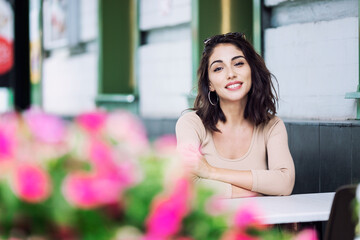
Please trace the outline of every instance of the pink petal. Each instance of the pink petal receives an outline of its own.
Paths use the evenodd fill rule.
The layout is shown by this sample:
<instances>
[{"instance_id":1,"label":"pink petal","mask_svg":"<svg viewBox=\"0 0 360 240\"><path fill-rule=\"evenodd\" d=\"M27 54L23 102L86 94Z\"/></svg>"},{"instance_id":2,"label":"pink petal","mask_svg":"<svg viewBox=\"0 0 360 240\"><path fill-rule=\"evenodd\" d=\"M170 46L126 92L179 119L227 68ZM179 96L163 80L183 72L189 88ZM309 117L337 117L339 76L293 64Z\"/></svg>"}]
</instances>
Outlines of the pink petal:
<instances>
[{"instance_id":1,"label":"pink petal","mask_svg":"<svg viewBox=\"0 0 360 240\"><path fill-rule=\"evenodd\" d=\"M155 212L148 221L147 228L150 235L161 236L170 236L176 233L180 230L182 217L176 209L176 204L174 204L170 201L162 201L164 202L158 204L154 211Z\"/></svg>"},{"instance_id":2,"label":"pink petal","mask_svg":"<svg viewBox=\"0 0 360 240\"><path fill-rule=\"evenodd\" d=\"M39 140L48 143L57 143L63 141L65 137L65 124L60 118L53 115L48 114L36 109L32 109L24 113L24 118L30 129L33 135Z\"/></svg>"},{"instance_id":3,"label":"pink petal","mask_svg":"<svg viewBox=\"0 0 360 240\"><path fill-rule=\"evenodd\" d=\"M225 232L221 238L221 240L261 240L258 238L250 236L244 232L238 230L232 229Z\"/></svg>"},{"instance_id":4,"label":"pink petal","mask_svg":"<svg viewBox=\"0 0 360 240\"><path fill-rule=\"evenodd\" d=\"M318 240L317 234L315 230L311 229L306 229L302 231L293 239L296 240Z\"/></svg>"},{"instance_id":5,"label":"pink petal","mask_svg":"<svg viewBox=\"0 0 360 240\"><path fill-rule=\"evenodd\" d=\"M98 202L101 204L111 204L116 203L120 200L119 199L121 193L122 187L117 179L118 178L114 178L103 176L102 177L98 177L94 180L93 185L94 189L97 194Z\"/></svg>"},{"instance_id":6,"label":"pink petal","mask_svg":"<svg viewBox=\"0 0 360 240\"><path fill-rule=\"evenodd\" d=\"M158 237L163 238L171 236L177 233L181 228L181 224L182 220L188 211L188 202L190 198L190 186L187 180L181 178L177 183L172 194L167 198L158 199L158 201L153 204L150 214L147 220L146 219L147 235L149 237Z\"/></svg>"},{"instance_id":7,"label":"pink petal","mask_svg":"<svg viewBox=\"0 0 360 240\"><path fill-rule=\"evenodd\" d=\"M76 173L68 175L64 181L63 186L63 193L66 200L71 204L79 208L88 209L96 207L100 204L98 200L98 193L96 187L94 187L94 183L95 179L94 175L90 173L80 172L82 173Z\"/></svg>"},{"instance_id":8,"label":"pink petal","mask_svg":"<svg viewBox=\"0 0 360 240\"><path fill-rule=\"evenodd\" d=\"M63 191L64 195L68 202L75 206L86 209L97 207L101 205L113 204L118 202L122 192L124 188L124 184L121 180L119 176L116 172L111 172L99 174L100 173L92 173L82 172L69 175L64 182L63 187Z\"/></svg>"},{"instance_id":9,"label":"pink petal","mask_svg":"<svg viewBox=\"0 0 360 240\"><path fill-rule=\"evenodd\" d=\"M115 183L121 187L130 185L135 182L135 167L131 163L129 159L125 159L125 161L118 161L120 160L115 161L115 153L111 147L107 145L100 141L92 140L90 147L90 158L94 165L96 171L99 176L107 178L112 178Z\"/></svg>"},{"instance_id":10,"label":"pink petal","mask_svg":"<svg viewBox=\"0 0 360 240\"><path fill-rule=\"evenodd\" d=\"M258 216L260 215L260 211L258 207L252 202L247 202L242 205L238 210L235 216L234 223L235 221L235 226L241 229L246 228L250 226L258 226L263 225L259 219L258 221Z\"/></svg>"},{"instance_id":11,"label":"pink petal","mask_svg":"<svg viewBox=\"0 0 360 240\"><path fill-rule=\"evenodd\" d=\"M37 202L41 202L45 200L49 197L51 191L50 188L50 178L47 173L41 168L34 165L24 164L19 165L15 168L14 179L14 190L15 194L25 201L30 202L36 203Z\"/></svg>"},{"instance_id":12,"label":"pink petal","mask_svg":"<svg viewBox=\"0 0 360 240\"><path fill-rule=\"evenodd\" d=\"M3 160L5 160L13 158L14 154L15 144L15 136L12 134L7 133L3 130L5 129L0 128L0 161Z\"/></svg>"},{"instance_id":13,"label":"pink petal","mask_svg":"<svg viewBox=\"0 0 360 240\"><path fill-rule=\"evenodd\" d=\"M176 137L173 135L164 135L157 139L156 139L154 143L155 151L158 153L167 155L168 154L174 154L176 150L177 142Z\"/></svg>"},{"instance_id":14,"label":"pink petal","mask_svg":"<svg viewBox=\"0 0 360 240\"><path fill-rule=\"evenodd\" d=\"M221 198L214 196L210 198L209 198L206 203L205 208L206 212L210 215L215 216L217 216L224 213L225 209L224 203L222 198Z\"/></svg>"},{"instance_id":15,"label":"pink petal","mask_svg":"<svg viewBox=\"0 0 360 240\"><path fill-rule=\"evenodd\" d=\"M110 114L107 120L106 125L106 130L109 136L114 140L119 143L124 143L130 146L128 150L134 153L140 153L148 148L148 142L145 128L139 119L134 115L128 112L122 111L117 111Z\"/></svg>"},{"instance_id":16,"label":"pink petal","mask_svg":"<svg viewBox=\"0 0 360 240\"><path fill-rule=\"evenodd\" d=\"M105 112L99 111L95 111L93 112L83 113L76 118L76 122L89 133L95 133L101 130L104 125L107 118L107 116Z\"/></svg>"},{"instance_id":17,"label":"pink petal","mask_svg":"<svg viewBox=\"0 0 360 240\"><path fill-rule=\"evenodd\" d=\"M102 173L103 172L113 171L115 167L114 158L112 150L109 146L100 141L93 139L90 144L89 154L90 156L91 161L94 163L96 170Z\"/></svg>"}]
</instances>

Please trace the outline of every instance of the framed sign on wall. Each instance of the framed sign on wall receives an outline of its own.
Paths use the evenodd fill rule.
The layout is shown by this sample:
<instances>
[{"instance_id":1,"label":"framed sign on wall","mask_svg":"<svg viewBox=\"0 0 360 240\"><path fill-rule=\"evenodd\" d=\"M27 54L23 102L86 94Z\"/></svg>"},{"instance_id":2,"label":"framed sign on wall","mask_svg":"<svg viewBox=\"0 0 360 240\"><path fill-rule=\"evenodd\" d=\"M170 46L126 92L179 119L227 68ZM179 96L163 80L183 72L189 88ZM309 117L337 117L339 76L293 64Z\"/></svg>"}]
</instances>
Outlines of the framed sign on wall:
<instances>
[{"instance_id":1,"label":"framed sign on wall","mask_svg":"<svg viewBox=\"0 0 360 240\"><path fill-rule=\"evenodd\" d=\"M43 5L43 20L44 26L43 30L44 34L44 48L47 49L66 46L68 41L68 24L66 18L68 7L68 0L44 0Z\"/></svg>"},{"instance_id":2,"label":"framed sign on wall","mask_svg":"<svg viewBox=\"0 0 360 240\"><path fill-rule=\"evenodd\" d=\"M12 6L9 1L5 0L0 0L0 87L10 87L10 74L12 69L14 65L14 11Z\"/></svg>"},{"instance_id":3,"label":"framed sign on wall","mask_svg":"<svg viewBox=\"0 0 360 240\"><path fill-rule=\"evenodd\" d=\"M78 0L43 0L43 24L44 50L50 50L56 48L72 46L78 44L78 23L79 21Z\"/></svg>"}]
</instances>

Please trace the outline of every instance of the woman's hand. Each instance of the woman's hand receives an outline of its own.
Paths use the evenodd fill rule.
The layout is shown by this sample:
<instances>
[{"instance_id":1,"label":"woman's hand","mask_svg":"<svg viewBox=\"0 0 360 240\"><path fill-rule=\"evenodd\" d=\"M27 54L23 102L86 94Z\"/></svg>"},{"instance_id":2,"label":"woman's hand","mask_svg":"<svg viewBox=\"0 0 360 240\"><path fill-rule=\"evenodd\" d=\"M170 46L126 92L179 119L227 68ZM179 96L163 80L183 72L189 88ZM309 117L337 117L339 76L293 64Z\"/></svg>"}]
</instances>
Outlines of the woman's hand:
<instances>
[{"instance_id":1,"label":"woman's hand","mask_svg":"<svg viewBox=\"0 0 360 240\"><path fill-rule=\"evenodd\" d=\"M188 145L188 146L181 148L180 151L185 169L190 173L195 175L201 178L209 178L212 171L213 171L213 166L209 165L204 156L203 156L198 148L192 145Z\"/></svg>"}]
</instances>

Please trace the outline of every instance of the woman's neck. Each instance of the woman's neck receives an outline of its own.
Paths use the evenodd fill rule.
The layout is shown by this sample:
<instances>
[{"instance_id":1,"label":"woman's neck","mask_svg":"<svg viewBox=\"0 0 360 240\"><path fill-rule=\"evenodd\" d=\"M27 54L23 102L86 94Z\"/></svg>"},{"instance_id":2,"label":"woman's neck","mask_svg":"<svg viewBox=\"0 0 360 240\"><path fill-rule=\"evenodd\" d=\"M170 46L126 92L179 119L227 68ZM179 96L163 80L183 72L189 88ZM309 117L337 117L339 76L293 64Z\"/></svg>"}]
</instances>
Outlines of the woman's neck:
<instances>
[{"instance_id":1,"label":"woman's neck","mask_svg":"<svg viewBox=\"0 0 360 240\"><path fill-rule=\"evenodd\" d=\"M226 123L222 123L225 125L228 125L229 127L242 125L247 122L247 121L244 116L245 109L246 105L246 101L241 101L239 102L233 102L229 103L229 102L220 103L221 108L226 118Z\"/></svg>"}]
</instances>

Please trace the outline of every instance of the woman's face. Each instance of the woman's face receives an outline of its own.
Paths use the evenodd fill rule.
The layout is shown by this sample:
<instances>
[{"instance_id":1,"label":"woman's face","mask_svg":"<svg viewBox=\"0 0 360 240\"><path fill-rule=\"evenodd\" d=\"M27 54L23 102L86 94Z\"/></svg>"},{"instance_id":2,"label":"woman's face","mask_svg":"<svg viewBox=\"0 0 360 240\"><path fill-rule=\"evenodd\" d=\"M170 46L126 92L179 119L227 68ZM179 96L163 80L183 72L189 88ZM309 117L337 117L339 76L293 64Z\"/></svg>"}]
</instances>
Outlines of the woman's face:
<instances>
[{"instance_id":1,"label":"woman's face","mask_svg":"<svg viewBox=\"0 0 360 240\"><path fill-rule=\"evenodd\" d=\"M218 44L214 49L212 54L209 59L208 75L210 82L210 91L214 91L218 94L219 98L222 103L239 101L243 100L247 101L247 95L250 90L252 82L251 79L251 69L242 51L232 44Z\"/></svg>"}]
</instances>

